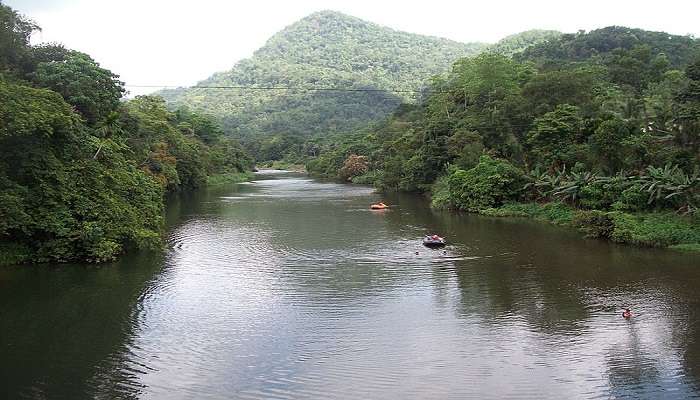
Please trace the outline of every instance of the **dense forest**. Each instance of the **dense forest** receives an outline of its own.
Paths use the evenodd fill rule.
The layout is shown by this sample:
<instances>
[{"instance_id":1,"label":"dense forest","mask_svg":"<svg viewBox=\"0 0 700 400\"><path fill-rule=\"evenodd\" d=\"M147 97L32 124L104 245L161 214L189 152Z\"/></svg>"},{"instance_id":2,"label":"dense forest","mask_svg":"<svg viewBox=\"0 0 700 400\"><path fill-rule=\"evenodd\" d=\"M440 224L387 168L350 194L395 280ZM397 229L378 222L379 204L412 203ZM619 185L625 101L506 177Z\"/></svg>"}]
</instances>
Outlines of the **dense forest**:
<instances>
[{"instance_id":1,"label":"dense forest","mask_svg":"<svg viewBox=\"0 0 700 400\"><path fill-rule=\"evenodd\" d=\"M237 142L225 137L220 127L212 118L182 109L170 112L161 98L145 96L122 102L125 90L117 75L103 68L88 55L56 44L33 46L29 44L30 36L40 27L0 2L0 264L29 262L84 260L98 262L112 259L129 247L152 248L159 246L163 220L164 194L205 185L209 176L242 173L253 166Z\"/></svg>"},{"instance_id":2,"label":"dense forest","mask_svg":"<svg viewBox=\"0 0 700 400\"><path fill-rule=\"evenodd\" d=\"M475 54L485 48L486 44L476 43L464 44L443 39L400 32L336 12L322 11L310 15L276 34L250 58L240 61L229 71L218 73L201 82L197 86L287 87L300 88L334 88L418 90L431 75L444 72L455 59ZM201 89L194 87L158 92L174 107L185 105L193 109L204 111L219 118L227 131L238 137L255 137L282 134L297 136L343 132L365 126L367 122L384 119L402 102L415 98L415 92L352 92L285 90Z\"/></svg>"},{"instance_id":3,"label":"dense forest","mask_svg":"<svg viewBox=\"0 0 700 400\"><path fill-rule=\"evenodd\" d=\"M700 201L700 41L686 37L619 27L611 27L588 32L560 35L507 56L494 51L456 61L449 75L434 77L424 98L417 104L404 104L386 121L352 134L313 138L293 144L284 154L288 161L305 161L310 173L361 183L371 183L386 190L423 191L433 193L433 206L496 215L530 216L580 227L590 236L645 245L700 249L698 210Z\"/></svg>"}]
</instances>

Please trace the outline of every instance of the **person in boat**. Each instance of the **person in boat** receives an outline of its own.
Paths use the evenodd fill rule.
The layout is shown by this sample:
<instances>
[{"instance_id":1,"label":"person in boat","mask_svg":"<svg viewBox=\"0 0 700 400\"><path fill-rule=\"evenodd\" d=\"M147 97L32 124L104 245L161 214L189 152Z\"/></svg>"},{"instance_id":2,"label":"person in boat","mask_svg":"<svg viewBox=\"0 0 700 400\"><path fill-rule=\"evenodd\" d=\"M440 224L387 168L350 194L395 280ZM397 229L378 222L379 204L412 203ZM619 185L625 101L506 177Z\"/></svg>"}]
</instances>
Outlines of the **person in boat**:
<instances>
[{"instance_id":1,"label":"person in boat","mask_svg":"<svg viewBox=\"0 0 700 400\"><path fill-rule=\"evenodd\" d=\"M628 319L632 317L632 314L629 308L626 308L623 312L622 314L623 318Z\"/></svg>"}]
</instances>

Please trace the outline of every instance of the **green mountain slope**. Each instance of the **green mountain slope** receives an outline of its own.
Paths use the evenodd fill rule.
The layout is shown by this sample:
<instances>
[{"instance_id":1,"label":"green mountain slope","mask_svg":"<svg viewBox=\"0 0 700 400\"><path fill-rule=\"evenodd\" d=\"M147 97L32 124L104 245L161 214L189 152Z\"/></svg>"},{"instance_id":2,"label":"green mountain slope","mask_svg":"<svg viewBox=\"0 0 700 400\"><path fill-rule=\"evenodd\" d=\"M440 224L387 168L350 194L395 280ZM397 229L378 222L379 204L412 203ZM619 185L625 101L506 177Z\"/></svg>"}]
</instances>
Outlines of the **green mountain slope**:
<instances>
[{"instance_id":1,"label":"green mountain slope","mask_svg":"<svg viewBox=\"0 0 700 400\"><path fill-rule=\"evenodd\" d=\"M493 45L489 46L488 50L494 52L508 56L520 53L531 46L542 44L548 41L556 39L562 35L561 32L553 30L544 30L534 29L507 36Z\"/></svg>"},{"instance_id":2,"label":"green mountain slope","mask_svg":"<svg viewBox=\"0 0 700 400\"><path fill-rule=\"evenodd\" d=\"M240 61L229 71L217 73L197 85L200 86L231 86L328 88L333 87L365 89L418 90L430 76L446 71L454 60L477 53L486 48L486 44L476 43L464 44L444 39L401 32L336 12L322 11L313 14L284 29L275 35L249 59ZM416 93L357 92L220 89L204 89L195 87L161 91L160 95L173 107L184 105L210 114L220 119L229 133L241 136L280 134L307 135L349 131L386 116L392 112L399 103L416 97Z\"/></svg>"},{"instance_id":3,"label":"green mountain slope","mask_svg":"<svg viewBox=\"0 0 700 400\"><path fill-rule=\"evenodd\" d=\"M688 64L700 55L700 46L697 40L688 36L671 35L665 32L658 32L620 26L611 26L587 32L583 31L571 34L564 34L547 41L531 46L515 57L521 60L533 61L540 65L547 65L555 67L565 63L576 62L582 62L590 60L599 61L604 63L622 55L625 51L634 51L641 57L645 52L650 57L662 56L670 66L677 68Z\"/></svg>"}]
</instances>

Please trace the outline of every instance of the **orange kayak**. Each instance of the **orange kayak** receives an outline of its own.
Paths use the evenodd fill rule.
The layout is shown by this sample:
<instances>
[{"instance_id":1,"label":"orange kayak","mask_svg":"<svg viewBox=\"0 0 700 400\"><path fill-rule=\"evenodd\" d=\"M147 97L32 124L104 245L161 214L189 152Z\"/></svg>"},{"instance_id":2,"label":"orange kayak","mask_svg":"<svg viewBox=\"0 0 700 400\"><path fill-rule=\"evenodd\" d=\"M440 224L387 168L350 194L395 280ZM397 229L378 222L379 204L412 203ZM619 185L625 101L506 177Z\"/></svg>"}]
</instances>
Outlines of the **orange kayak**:
<instances>
[{"instance_id":1,"label":"orange kayak","mask_svg":"<svg viewBox=\"0 0 700 400\"><path fill-rule=\"evenodd\" d=\"M376 210L386 209L389 208L386 204L382 203L378 203L376 204L371 204L370 207L371 209Z\"/></svg>"}]
</instances>

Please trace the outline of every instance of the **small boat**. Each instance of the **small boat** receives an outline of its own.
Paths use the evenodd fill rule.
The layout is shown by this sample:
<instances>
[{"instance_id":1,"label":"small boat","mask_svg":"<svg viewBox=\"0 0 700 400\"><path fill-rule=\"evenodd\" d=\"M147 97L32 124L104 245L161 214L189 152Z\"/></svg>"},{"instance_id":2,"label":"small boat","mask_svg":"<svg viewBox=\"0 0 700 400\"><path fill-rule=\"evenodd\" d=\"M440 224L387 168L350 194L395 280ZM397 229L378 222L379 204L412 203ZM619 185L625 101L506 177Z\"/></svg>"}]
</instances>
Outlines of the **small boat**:
<instances>
[{"instance_id":1,"label":"small boat","mask_svg":"<svg viewBox=\"0 0 700 400\"><path fill-rule=\"evenodd\" d=\"M437 235L428 235L424 237L423 241L423 245L424 245L431 248L442 247L446 245L446 243L445 239Z\"/></svg>"},{"instance_id":2,"label":"small boat","mask_svg":"<svg viewBox=\"0 0 700 400\"><path fill-rule=\"evenodd\" d=\"M389 206L388 206L382 202L374 204L372 204L370 205L370 209L376 210L380 210L389 208Z\"/></svg>"}]
</instances>

